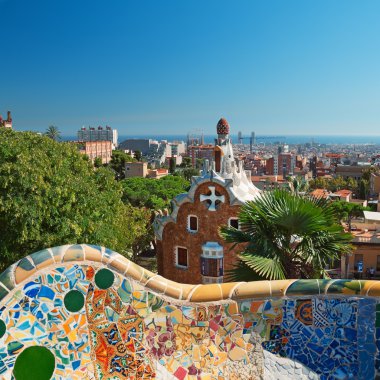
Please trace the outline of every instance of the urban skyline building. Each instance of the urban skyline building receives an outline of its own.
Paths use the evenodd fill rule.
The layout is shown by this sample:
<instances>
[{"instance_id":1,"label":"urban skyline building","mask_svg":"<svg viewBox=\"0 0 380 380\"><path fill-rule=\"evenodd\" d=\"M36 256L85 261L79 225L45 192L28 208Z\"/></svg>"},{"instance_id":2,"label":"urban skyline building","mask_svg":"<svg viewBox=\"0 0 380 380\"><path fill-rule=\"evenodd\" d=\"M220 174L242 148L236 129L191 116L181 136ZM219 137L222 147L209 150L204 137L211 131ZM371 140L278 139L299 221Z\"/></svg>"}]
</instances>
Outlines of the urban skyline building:
<instances>
[{"instance_id":1,"label":"urban skyline building","mask_svg":"<svg viewBox=\"0 0 380 380\"><path fill-rule=\"evenodd\" d=\"M114 149L118 146L118 131L108 126L104 128L100 126L98 128L90 127L89 128L83 127L77 132L77 137L79 142L102 141L111 141L112 145Z\"/></svg>"},{"instance_id":2,"label":"urban skyline building","mask_svg":"<svg viewBox=\"0 0 380 380\"><path fill-rule=\"evenodd\" d=\"M93 163L96 158L100 158L103 164L108 164L111 160L113 148L111 141L103 140L101 141L88 141L76 142L77 145L81 154L86 154Z\"/></svg>"}]
</instances>

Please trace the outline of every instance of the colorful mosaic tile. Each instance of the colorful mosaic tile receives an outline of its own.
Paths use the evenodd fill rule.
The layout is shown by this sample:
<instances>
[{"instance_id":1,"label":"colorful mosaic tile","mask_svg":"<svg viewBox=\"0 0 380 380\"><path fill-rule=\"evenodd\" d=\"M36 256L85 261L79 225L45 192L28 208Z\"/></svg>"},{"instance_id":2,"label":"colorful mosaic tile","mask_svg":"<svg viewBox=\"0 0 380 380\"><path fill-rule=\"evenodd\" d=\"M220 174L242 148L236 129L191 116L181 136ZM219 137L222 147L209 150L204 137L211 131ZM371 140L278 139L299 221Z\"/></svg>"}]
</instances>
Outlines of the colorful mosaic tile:
<instances>
[{"instance_id":1,"label":"colorful mosaic tile","mask_svg":"<svg viewBox=\"0 0 380 380\"><path fill-rule=\"evenodd\" d=\"M263 378L263 350L284 358L295 360L318 375L322 379L374 379L380 371L380 306L377 295L366 297L370 292L377 293L377 283L373 281L345 281L293 280L270 283L226 284L220 285L220 298L209 302L194 302L192 296L199 297L210 287L175 284L146 271L113 252L100 247L74 245L45 250L22 260L1 275L2 287L7 290L0 304L0 378L28 378L81 379L177 379L206 380ZM38 362L35 355L40 355L45 369L41 375L36 371L23 372L26 363ZM177 298L168 296L167 292L179 294ZM263 288L271 291L263 298Z\"/></svg>"}]
</instances>

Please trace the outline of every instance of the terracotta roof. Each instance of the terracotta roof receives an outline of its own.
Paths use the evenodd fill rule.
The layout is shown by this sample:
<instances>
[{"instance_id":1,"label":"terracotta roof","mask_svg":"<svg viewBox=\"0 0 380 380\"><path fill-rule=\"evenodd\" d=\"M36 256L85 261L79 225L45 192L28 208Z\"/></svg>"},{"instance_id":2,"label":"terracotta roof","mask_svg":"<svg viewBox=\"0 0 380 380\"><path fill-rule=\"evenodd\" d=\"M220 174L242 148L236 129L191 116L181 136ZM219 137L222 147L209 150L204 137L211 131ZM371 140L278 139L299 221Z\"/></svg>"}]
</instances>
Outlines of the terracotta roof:
<instances>
[{"instance_id":1,"label":"terracotta roof","mask_svg":"<svg viewBox=\"0 0 380 380\"><path fill-rule=\"evenodd\" d=\"M335 194L340 196L342 197L346 197L352 194L352 191L351 190L343 189L342 190L336 191Z\"/></svg>"},{"instance_id":2,"label":"terracotta roof","mask_svg":"<svg viewBox=\"0 0 380 380\"><path fill-rule=\"evenodd\" d=\"M214 146L215 145L210 144L207 144L203 145L191 145L190 144L189 149L208 149L212 148L213 150Z\"/></svg>"},{"instance_id":3,"label":"terracotta roof","mask_svg":"<svg viewBox=\"0 0 380 380\"><path fill-rule=\"evenodd\" d=\"M331 153L326 153L325 156L331 158L340 158L344 156L343 154Z\"/></svg>"},{"instance_id":4,"label":"terracotta roof","mask_svg":"<svg viewBox=\"0 0 380 380\"><path fill-rule=\"evenodd\" d=\"M272 175L268 176L251 176L251 180L254 182L266 181L275 182L277 176L277 182L281 182L284 181L282 175L276 175L278 176Z\"/></svg>"},{"instance_id":5,"label":"terracotta roof","mask_svg":"<svg viewBox=\"0 0 380 380\"><path fill-rule=\"evenodd\" d=\"M316 198L327 198L329 193L328 192L327 190L323 189L315 189L312 193L311 191L311 195Z\"/></svg>"}]
</instances>

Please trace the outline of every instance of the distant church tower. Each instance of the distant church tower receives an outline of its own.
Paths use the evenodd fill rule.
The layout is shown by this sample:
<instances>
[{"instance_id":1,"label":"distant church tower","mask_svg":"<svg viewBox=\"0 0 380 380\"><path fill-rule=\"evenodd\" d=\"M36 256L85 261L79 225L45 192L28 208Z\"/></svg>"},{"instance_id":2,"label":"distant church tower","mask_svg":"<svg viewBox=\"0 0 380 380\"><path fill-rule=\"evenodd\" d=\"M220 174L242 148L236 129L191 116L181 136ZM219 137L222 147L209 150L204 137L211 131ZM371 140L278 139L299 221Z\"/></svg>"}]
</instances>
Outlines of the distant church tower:
<instances>
[{"instance_id":1,"label":"distant church tower","mask_svg":"<svg viewBox=\"0 0 380 380\"><path fill-rule=\"evenodd\" d=\"M5 128L12 129L12 122L11 113L9 110L7 113L7 118L5 121L0 114L0 128Z\"/></svg>"}]
</instances>

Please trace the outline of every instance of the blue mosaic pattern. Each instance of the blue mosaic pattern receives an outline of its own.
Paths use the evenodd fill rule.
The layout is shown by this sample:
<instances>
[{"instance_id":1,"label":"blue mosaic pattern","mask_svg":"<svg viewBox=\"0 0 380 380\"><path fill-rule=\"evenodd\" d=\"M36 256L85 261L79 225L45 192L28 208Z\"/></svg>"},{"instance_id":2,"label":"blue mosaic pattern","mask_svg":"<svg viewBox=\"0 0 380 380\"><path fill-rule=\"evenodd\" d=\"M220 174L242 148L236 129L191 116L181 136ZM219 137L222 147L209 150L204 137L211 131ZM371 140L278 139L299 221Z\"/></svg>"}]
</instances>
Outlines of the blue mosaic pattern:
<instances>
[{"instance_id":1,"label":"blue mosaic pattern","mask_svg":"<svg viewBox=\"0 0 380 380\"><path fill-rule=\"evenodd\" d=\"M320 380L345 379L375 379L375 356L376 358L376 368L379 372L380 359L379 355L380 343L380 307L375 298L328 298L295 299L252 301L253 308L249 305L249 301L245 301L240 304L246 324L246 333L254 331L260 334L264 340L262 344L264 349L280 356L293 359L298 361L320 375ZM375 320L377 325L375 337Z\"/></svg>"}]
</instances>

